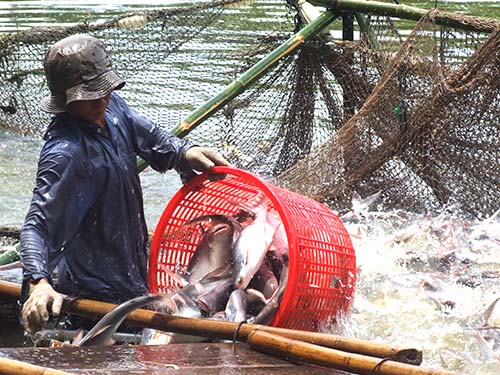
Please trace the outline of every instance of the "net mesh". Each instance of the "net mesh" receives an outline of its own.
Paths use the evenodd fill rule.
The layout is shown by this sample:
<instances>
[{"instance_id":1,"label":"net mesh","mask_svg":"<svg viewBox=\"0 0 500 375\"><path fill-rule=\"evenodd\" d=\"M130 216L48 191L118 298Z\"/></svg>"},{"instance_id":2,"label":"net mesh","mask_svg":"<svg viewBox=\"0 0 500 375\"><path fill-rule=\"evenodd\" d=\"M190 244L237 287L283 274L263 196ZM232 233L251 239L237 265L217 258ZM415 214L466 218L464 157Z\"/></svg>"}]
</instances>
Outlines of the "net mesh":
<instances>
[{"instance_id":1,"label":"net mesh","mask_svg":"<svg viewBox=\"0 0 500 375\"><path fill-rule=\"evenodd\" d=\"M273 179L274 183L324 202L339 210L350 209L353 194L368 196L378 192L379 209L399 208L418 211L439 210L453 203L465 213L477 216L493 214L500 200L499 162L499 32L467 32L435 25L439 11L434 10L417 23L410 35L401 35L395 19L367 14L365 20L370 26L357 41L342 41L323 34L303 44L293 53L279 60L263 77L192 131L188 136L195 142L217 148L234 165ZM195 109L220 92L237 77L286 40L303 25L297 4L271 3L258 0L250 4L224 1L186 5L122 15L99 25L85 22L71 27L34 29L0 38L0 124L5 130L28 136L41 136L49 118L38 109L40 99L48 94L42 70L43 55L53 42L73 33L87 33L102 39L111 55L116 69L128 82L122 93L130 105L169 130ZM477 23L485 29L495 30L496 21L456 15L462 22Z\"/></svg>"},{"instance_id":2,"label":"net mesh","mask_svg":"<svg viewBox=\"0 0 500 375\"><path fill-rule=\"evenodd\" d=\"M499 33L495 30L485 41L483 36L462 34L461 43L453 32L437 29L431 13L419 23L389 62L378 83L360 108L330 140L278 177L282 185L300 190L317 199L348 203L354 191L363 196L381 192L382 200L387 207L406 207L417 210L431 210L454 204L461 210L472 215L491 215L499 206L499 164L498 153L500 144L498 119L499 95L497 79L499 71Z\"/></svg>"}]
</instances>

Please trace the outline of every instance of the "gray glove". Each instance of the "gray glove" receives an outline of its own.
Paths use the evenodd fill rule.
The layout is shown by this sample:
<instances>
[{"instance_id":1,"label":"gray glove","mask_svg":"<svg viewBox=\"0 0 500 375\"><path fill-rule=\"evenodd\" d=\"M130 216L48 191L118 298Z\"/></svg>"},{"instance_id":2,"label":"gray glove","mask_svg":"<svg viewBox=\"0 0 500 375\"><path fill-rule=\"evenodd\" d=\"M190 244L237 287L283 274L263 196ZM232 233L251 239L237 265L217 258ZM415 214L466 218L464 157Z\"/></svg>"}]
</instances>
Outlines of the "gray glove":
<instances>
[{"instance_id":1,"label":"gray glove","mask_svg":"<svg viewBox=\"0 0 500 375\"><path fill-rule=\"evenodd\" d=\"M49 306L54 316L58 316L60 313L63 301L63 296L54 290L50 283L46 279L42 279L36 284L31 284L29 299L24 303L22 311L22 316L24 323L24 328L31 333L38 331L49 318Z\"/></svg>"},{"instance_id":2,"label":"gray glove","mask_svg":"<svg viewBox=\"0 0 500 375\"><path fill-rule=\"evenodd\" d=\"M215 166L229 166L229 162L223 157L213 149L207 147L193 146L186 151L185 157L186 161L191 168L196 171L201 172L205 172L211 169Z\"/></svg>"}]
</instances>

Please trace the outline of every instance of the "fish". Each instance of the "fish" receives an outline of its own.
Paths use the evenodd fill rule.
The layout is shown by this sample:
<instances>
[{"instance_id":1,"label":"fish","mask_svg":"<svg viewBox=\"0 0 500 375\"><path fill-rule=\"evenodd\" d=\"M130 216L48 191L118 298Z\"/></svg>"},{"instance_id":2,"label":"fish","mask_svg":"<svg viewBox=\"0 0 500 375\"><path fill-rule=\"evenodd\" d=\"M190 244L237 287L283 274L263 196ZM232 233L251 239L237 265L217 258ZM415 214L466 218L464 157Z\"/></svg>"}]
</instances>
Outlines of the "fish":
<instances>
[{"instance_id":1,"label":"fish","mask_svg":"<svg viewBox=\"0 0 500 375\"><path fill-rule=\"evenodd\" d=\"M102 317L96 324L76 345L80 347L91 346L103 346L108 345L113 335L130 312L138 308L148 304L161 301L165 298L163 294L149 294L151 295L140 296L132 299L121 304Z\"/></svg>"},{"instance_id":2,"label":"fish","mask_svg":"<svg viewBox=\"0 0 500 375\"><path fill-rule=\"evenodd\" d=\"M164 345L180 343L198 343L206 341L208 339L200 336L189 335L172 332L168 332L147 328L143 328L140 344L143 345Z\"/></svg>"},{"instance_id":3,"label":"fish","mask_svg":"<svg viewBox=\"0 0 500 375\"><path fill-rule=\"evenodd\" d=\"M245 289L254 275L260 267L267 252L271 244L279 223L275 218L267 213L268 209L268 205L265 196L260 196L257 201L256 205L251 209L255 215L255 219L247 226L242 230L234 246L232 254L232 262L235 274L235 279L234 284L235 288Z\"/></svg>"},{"instance_id":4,"label":"fish","mask_svg":"<svg viewBox=\"0 0 500 375\"><path fill-rule=\"evenodd\" d=\"M190 299L194 301L199 295L210 293L214 289L216 288L225 280L232 277L232 268L229 266L223 266L219 267L205 275L200 279L196 281L192 281L183 287L177 290L174 294L181 294Z\"/></svg>"},{"instance_id":5,"label":"fish","mask_svg":"<svg viewBox=\"0 0 500 375\"><path fill-rule=\"evenodd\" d=\"M275 220L279 220L279 224L278 224L270 246L268 250L270 252L281 262L283 261L283 257L288 253L288 239L284 225L278 217L276 217ZM269 213L272 215L275 213Z\"/></svg>"},{"instance_id":6,"label":"fish","mask_svg":"<svg viewBox=\"0 0 500 375\"><path fill-rule=\"evenodd\" d=\"M492 325L492 316L496 306L500 298L496 298L488 307L481 316L480 319L481 326L473 328L475 331L475 335L482 358L487 360L491 360L493 356L496 356L499 361L500 359L500 353L497 352L500 350L500 327Z\"/></svg>"},{"instance_id":7,"label":"fish","mask_svg":"<svg viewBox=\"0 0 500 375\"><path fill-rule=\"evenodd\" d=\"M168 295L168 300L175 306L170 309L173 315L180 316L199 317L241 322L246 320L249 312L251 318L259 314L266 304L271 303L275 306L281 298L277 293L279 289L278 276L286 280L287 272L283 272L283 262L288 260L288 240L285 228L278 213L272 208L268 210L268 202L263 193L258 193L245 203L227 202L240 208L233 216L216 214L198 216L186 222L182 226L199 225L202 229L201 238L184 274L187 278L173 270L168 269L170 275L180 288ZM145 330L143 343L199 342L200 338L180 336L177 334ZM272 308L270 314L276 311Z\"/></svg>"},{"instance_id":8,"label":"fish","mask_svg":"<svg viewBox=\"0 0 500 375\"><path fill-rule=\"evenodd\" d=\"M147 328L143 328L140 343L142 345L163 345L181 343L199 343L208 341L210 338L173 332L168 332ZM204 316L199 315L195 309L181 309L177 316L192 318L200 318ZM209 320L224 321L226 320L224 311L221 311L208 318Z\"/></svg>"},{"instance_id":9,"label":"fish","mask_svg":"<svg viewBox=\"0 0 500 375\"><path fill-rule=\"evenodd\" d=\"M370 206L378 199L382 192L382 190L380 190L365 198L361 198L361 196L355 191L353 191L352 196L352 210L355 215L365 215L368 211Z\"/></svg>"},{"instance_id":10,"label":"fish","mask_svg":"<svg viewBox=\"0 0 500 375\"><path fill-rule=\"evenodd\" d=\"M247 294L243 289L237 289L232 292L226 305L225 312L225 316L227 321L236 322L238 323L246 321L247 309L247 305L248 301Z\"/></svg>"},{"instance_id":11,"label":"fish","mask_svg":"<svg viewBox=\"0 0 500 375\"><path fill-rule=\"evenodd\" d=\"M453 294L450 290L449 286L443 281L437 277L431 276L433 275L428 275L423 281L422 288L426 296L428 297L433 301L439 306L446 309L454 309L457 303L453 297Z\"/></svg>"},{"instance_id":12,"label":"fish","mask_svg":"<svg viewBox=\"0 0 500 375\"><path fill-rule=\"evenodd\" d=\"M479 352L480 350L480 355L482 360L488 362L499 362L500 358L499 354L495 352L489 344L485 339L480 333L476 331L474 336L478 344Z\"/></svg>"},{"instance_id":13,"label":"fish","mask_svg":"<svg viewBox=\"0 0 500 375\"><path fill-rule=\"evenodd\" d=\"M253 320L252 323L255 324L262 324L266 325L270 324L274 317L278 309L285 290L288 278L288 258L284 258L285 262L282 269L279 284L279 286L276 290L271 298Z\"/></svg>"},{"instance_id":14,"label":"fish","mask_svg":"<svg viewBox=\"0 0 500 375\"><path fill-rule=\"evenodd\" d=\"M232 276L228 276L226 279L222 280L218 283L217 287L209 291L199 295L196 299L196 301L202 310L208 313L212 314L219 311L223 309L227 302L231 294L234 289L234 282Z\"/></svg>"},{"instance_id":15,"label":"fish","mask_svg":"<svg viewBox=\"0 0 500 375\"><path fill-rule=\"evenodd\" d=\"M231 261L231 257L233 245L239 237L242 230L241 225L235 218L225 215L214 214L216 215L204 215L193 219L183 224L183 227L197 223L205 223L207 229L203 232L202 237L187 267L187 273L190 281L196 281L217 268L228 265Z\"/></svg>"},{"instance_id":16,"label":"fish","mask_svg":"<svg viewBox=\"0 0 500 375\"><path fill-rule=\"evenodd\" d=\"M206 341L207 339L203 337L184 334L173 332L167 332L150 328L145 328L142 330L140 344L145 345L162 345L178 343L196 343ZM178 311L171 315L190 318L202 318L202 313L198 306L179 305ZM178 303L181 301L175 301Z\"/></svg>"},{"instance_id":17,"label":"fish","mask_svg":"<svg viewBox=\"0 0 500 375\"><path fill-rule=\"evenodd\" d=\"M191 317L201 317L202 313L200 308L198 304L186 293L181 290L168 294L168 297L174 305L175 307L170 313L171 315Z\"/></svg>"},{"instance_id":18,"label":"fish","mask_svg":"<svg viewBox=\"0 0 500 375\"><path fill-rule=\"evenodd\" d=\"M254 289L261 292L266 299L272 298L271 297L279 286L278 280L276 278L272 270L264 263L263 263L259 269L255 274L249 283L248 288Z\"/></svg>"}]
</instances>

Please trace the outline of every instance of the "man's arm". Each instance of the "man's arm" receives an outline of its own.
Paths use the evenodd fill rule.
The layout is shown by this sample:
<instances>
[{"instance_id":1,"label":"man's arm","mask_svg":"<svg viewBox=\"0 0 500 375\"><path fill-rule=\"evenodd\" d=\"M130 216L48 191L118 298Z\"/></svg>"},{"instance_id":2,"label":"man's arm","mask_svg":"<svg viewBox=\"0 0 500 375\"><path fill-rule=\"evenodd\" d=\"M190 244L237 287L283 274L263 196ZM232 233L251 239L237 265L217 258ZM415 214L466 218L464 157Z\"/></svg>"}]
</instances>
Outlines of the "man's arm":
<instances>
[{"instance_id":1,"label":"man's arm","mask_svg":"<svg viewBox=\"0 0 500 375\"><path fill-rule=\"evenodd\" d=\"M29 297L23 307L23 317L26 329L33 331L39 328L48 318L48 311L51 307L54 316L59 313L62 300L61 296L52 288L51 272L64 254L64 245L71 240L88 209L93 204L96 194L96 188L90 181L84 168L79 164L78 159L73 155L63 152L63 144L58 147L45 147L41 154L37 174L36 185L30 207L21 232L21 258L23 265L23 300L29 293Z\"/></svg>"}]
</instances>

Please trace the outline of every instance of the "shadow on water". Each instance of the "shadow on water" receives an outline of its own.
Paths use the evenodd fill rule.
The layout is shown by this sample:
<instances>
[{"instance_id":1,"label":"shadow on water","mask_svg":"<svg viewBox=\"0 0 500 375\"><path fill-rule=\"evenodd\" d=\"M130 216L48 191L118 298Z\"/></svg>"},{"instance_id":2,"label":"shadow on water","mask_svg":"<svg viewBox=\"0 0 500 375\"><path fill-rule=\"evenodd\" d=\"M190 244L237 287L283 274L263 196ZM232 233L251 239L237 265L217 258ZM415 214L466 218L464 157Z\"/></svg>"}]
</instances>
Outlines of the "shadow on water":
<instances>
[{"instance_id":1,"label":"shadow on water","mask_svg":"<svg viewBox=\"0 0 500 375\"><path fill-rule=\"evenodd\" d=\"M18 305L16 301L0 298L0 329L2 333L0 335L0 348L25 347L30 347L34 345L29 338L24 335L24 330L18 320ZM4 280L1 276L0 279Z\"/></svg>"},{"instance_id":2,"label":"shadow on water","mask_svg":"<svg viewBox=\"0 0 500 375\"><path fill-rule=\"evenodd\" d=\"M19 322L18 317L18 305L17 301L13 301L10 299L0 297L0 331L2 332L0 335L0 348L33 346L33 344L29 338L24 335L24 331ZM22 280L22 271L19 267L15 269L0 271L0 280L20 284Z\"/></svg>"}]
</instances>

